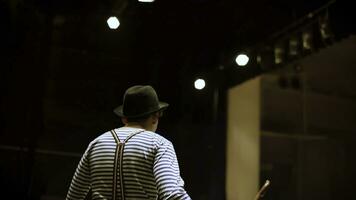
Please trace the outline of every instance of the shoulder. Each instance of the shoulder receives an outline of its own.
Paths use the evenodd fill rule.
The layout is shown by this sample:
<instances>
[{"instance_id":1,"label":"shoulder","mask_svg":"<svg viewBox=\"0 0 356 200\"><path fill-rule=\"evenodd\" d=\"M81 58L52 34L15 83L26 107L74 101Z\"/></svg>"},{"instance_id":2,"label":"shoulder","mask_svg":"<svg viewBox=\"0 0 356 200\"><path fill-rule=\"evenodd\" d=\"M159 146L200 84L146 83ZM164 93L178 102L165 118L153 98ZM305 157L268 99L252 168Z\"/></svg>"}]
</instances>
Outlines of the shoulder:
<instances>
[{"instance_id":1,"label":"shoulder","mask_svg":"<svg viewBox=\"0 0 356 200\"><path fill-rule=\"evenodd\" d=\"M156 148L160 149L164 148L163 149L169 148L167 149L172 149L173 147L173 145L171 141L159 134L154 132L148 131L144 131L147 132L154 138L154 141Z\"/></svg>"},{"instance_id":2,"label":"shoulder","mask_svg":"<svg viewBox=\"0 0 356 200\"><path fill-rule=\"evenodd\" d=\"M148 142L152 144L152 143L156 146L173 146L171 142L167 139L161 135L155 132L145 130L141 130L143 131L130 139L131 140L135 140L135 138L139 140L142 140ZM88 148L93 148L91 147L96 146L99 144L104 144L102 143L110 144L114 144L115 146L115 140L112 135L111 131L106 131L108 132L103 133L96 138L90 143ZM116 129L114 129L117 134L123 136L124 138L131 134L134 129L120 128Z\"/></svg>"},{"instance_id":3,"label":"shoulder","mask_svg":"<svg viewBox=\"0 0 356 200\"><path fill-rule=\"evenodd\" d=\"M92 145L99 142L110 141L114 139L110 131L106 131L108 132L103 133L97 137L93 140L92 141L89 145Z\"/></svg>"},{"instance_id":4,"label":"shoulder","mask_svg":"<svg viewBox=\"0 0 356 200\"><path fill-rule=\"evenodd\" d=\"M144 131L149 134L159 143L166 144L167 142L167 144L171 143L170 141L161 135L155 132L149 131Z\"/></svg>"}]
</instances>

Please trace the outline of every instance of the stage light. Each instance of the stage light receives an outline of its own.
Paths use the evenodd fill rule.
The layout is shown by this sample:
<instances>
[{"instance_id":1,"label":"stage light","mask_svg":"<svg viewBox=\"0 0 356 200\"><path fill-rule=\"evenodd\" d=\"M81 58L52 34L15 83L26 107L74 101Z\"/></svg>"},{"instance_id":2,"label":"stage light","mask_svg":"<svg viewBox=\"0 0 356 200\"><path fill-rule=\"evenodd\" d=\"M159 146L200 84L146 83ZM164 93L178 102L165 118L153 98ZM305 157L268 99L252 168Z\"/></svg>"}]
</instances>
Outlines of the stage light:
<instances>
[{"instance_id":1,"label":"stage light","mask_svg":"<svg viewBox=\"0 0 356 200\"><path fill-rule=\"evenodd\" d=\"M249 61L249 57L247 55L243 54L239 54L236 58L235 60L238 66L243 66L247 65L247 64Z\"/></svg>"},{"instance_id":2,"label":"stage light","mask_svg":"<svg viewBox=\"0 0 356 200\"><path fill-rule=\"evenodd\" d=\"M284 62L285 51L282 44L279 44L275 46L274 50L275 64L280 64Z\"/></svg>"},{"instance_id":3,"label":"stage light","mask_svg":"<svg viewBox=\"0 0 356 200\"><path fill-rule=\"evenodd\" d=\"M139 2L148 3L154 2L154 0L138 0Z\"/></svg>"},{"instance_id":4,"label":"stage light","mask_svg":"<svg viewBox=\"0 0 356 200\"><path fill-rule=\"evenodd\" d=\"M300 47L298 37L294 36L292 36L289 41L289 55L292 56L297 56L299 53L299 45Z\"/></svg>"},{"instance_id":5,"label":"stage light","mask_svg":"<svg viewBox=\"0 0 356 200\"><path fill-rule=\"evenodd\" d=\"M194 83L195 88L199 90L201 90L205 87L205 83L204 79L197 79Z\"/></svg>"},{"instance_id":6,"label":"stage light","mask_svg":"<svg viewBox=\"0 0 356 200\"><path fill-rule=\"evenodd\" d=\"M332 32L330 26L328 13L327 13L324 15L319 17L319 25L320 33L322 37L323 40L327 40L331 38L332 38Z\"/></svg>"},{"instance_id":7,"label":"stage light","mask_svg":"<svg viewBox=\"0 0 356 200\"><path fill-rule=\"evenodd\" d=\"M262 56L261 55L257 55L256 57L256 61L258 65L261 65L262 63Z\"/></svg>"},{"instance_id":8,"label":"stage light","mask_svg":"<svg viewBox=\"0 0 356 200\"><path fill-rule=\"evenodd\" d=\"M110 29L117 29L120 25L120 23L117 17L111 16L113 17L110 17L108 18L107 23Z\"/></svg>"},{"instance_id":9,"label":"stage light","mask_svg":"<svg viewBox=\"0 0 356 200\"><path fill-rule=\"evenodd\" d=\"M312 33L311 31L304 31L302 34L302 43L303 49L308 50L312 50L313 46L312 42L313 38Z\"/></svg>"}]
</instances>

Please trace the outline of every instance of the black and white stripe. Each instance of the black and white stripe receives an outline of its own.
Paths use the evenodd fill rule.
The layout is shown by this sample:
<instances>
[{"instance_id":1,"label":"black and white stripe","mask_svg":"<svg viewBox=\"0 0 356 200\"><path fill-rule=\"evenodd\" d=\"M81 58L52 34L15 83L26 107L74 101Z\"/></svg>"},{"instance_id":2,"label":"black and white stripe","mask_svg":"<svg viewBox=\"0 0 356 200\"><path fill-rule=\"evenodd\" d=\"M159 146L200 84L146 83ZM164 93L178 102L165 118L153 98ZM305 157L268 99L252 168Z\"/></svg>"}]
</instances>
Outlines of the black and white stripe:
<instances>
[{"instance_id":1,"label":"black and white stripe","mask_svg":"<svg viewBox=\"0 0 356 200\"><path fill-rule=\"evenodd\" d=\"M175 151L172 143L163 137L153 132L145 131L135 135L126 143L123 156L123 168L125 200L136 199L173 199L191 199L184 189L184 182L181 177ZM73 177L66 199L71 200L85 199L86 195L91 189L92 199L112 199L113 175L114 161L116 146L116 142L110 132L106 132L91 142L88 147L79 163L76 171ZM115 130L121 142L132 133L140 129L124 127ZM120 195L120 181L118 178L117 183L117 189L116 193Z\"/></svg>"}]
</instances>

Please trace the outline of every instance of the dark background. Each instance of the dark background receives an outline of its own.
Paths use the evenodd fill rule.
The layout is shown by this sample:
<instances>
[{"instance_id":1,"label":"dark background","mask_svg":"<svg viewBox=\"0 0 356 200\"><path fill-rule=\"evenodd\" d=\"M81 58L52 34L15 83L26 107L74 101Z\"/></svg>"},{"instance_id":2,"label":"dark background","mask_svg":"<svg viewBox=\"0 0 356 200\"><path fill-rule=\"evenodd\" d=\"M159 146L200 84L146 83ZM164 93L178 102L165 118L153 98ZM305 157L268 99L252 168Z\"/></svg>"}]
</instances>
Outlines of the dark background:
<instances>
[{"instance_id":1,"label":"dark background","mask_svg":"<svg viewBox=\"0 0 356 200\"><path fill-rule=\"evenodd\" d=\"M158 0L150 5L134 1L52 0L14 0L0 2L0 52L1 100L0 153L1 157L0 178L3 199L64 199L76 166L82 153L90 141L105 131L122 125L119 119L111 110L122 103L122 95L128 87L137 84L151 84L157 91L161 100L171 104L160 123L159 132L174 143L188 193L195 199L225 199L225 181L226 97L227 89L275 68L250 67L242 70L235 67L234 59L238 51L260 44L270 43L286 27L327 4L326 0L311 1L249 0L190 0L182 1ZM329 8L335 43L353 33L354 27L350 3L339 1ZM122 23L117 30L110 30L105 21L112 15L117 15ZM193 84L196 77L206 78L207 86L203 91L194 90Z\"/></svg>"}]
</instances>

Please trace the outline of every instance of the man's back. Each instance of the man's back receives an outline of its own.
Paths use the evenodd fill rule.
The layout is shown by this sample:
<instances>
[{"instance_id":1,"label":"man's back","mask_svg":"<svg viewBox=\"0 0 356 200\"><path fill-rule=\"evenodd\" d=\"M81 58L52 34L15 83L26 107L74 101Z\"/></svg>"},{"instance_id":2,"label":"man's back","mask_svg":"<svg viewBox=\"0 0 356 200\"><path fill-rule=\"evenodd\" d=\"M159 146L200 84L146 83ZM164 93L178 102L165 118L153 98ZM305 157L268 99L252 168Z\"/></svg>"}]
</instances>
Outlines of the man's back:
<instances>
[{"instance_id":1,"label":"man's back","mask_svg":"<svg viewBox=\"0 0 356 200\"><path fill-rule=\"evenodd\" d=\"M135 128L123 127L124 128L114 129L120 141L124 141L129 135L135 132L140 132L129 139L125 145L123 156L123 163L122 167L124 183L125 199L157 199L159 195L159 199L190 199L183 187L184 183L180 176L179 168L175 152L172 143L156 133ZM114 166L115 153L117 145L114 138L110 132L106 132L91 142L88 147L79 164L68 193L67 199L84 199L90 188L91 194L93 199L112 199ZM117 198L121 192L120 181L118 177L117 184Z\"/></svg>"}]
</instances>

